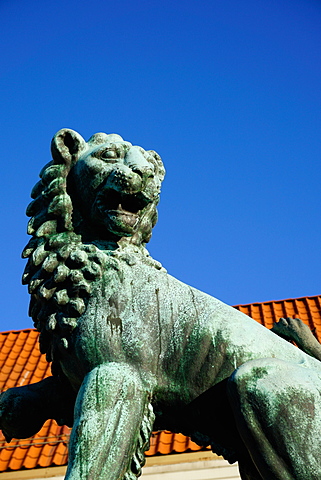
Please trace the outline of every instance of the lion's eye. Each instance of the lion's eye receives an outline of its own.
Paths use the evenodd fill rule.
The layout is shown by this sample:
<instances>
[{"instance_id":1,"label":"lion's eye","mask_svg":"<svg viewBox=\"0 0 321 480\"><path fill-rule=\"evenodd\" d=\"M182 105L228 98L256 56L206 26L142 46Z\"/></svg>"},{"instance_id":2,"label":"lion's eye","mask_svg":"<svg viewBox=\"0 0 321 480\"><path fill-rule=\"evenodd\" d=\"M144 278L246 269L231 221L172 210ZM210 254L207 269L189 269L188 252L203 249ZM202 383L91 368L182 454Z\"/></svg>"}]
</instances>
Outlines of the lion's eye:
<instances>
[{"instance_id":1,"label":"lion's eye","mask_svg":"<svg viewBox=\"0 0 321 480\"><path fill-rule=\"evenodd\" d=\"M104 160L113 160L117 159L117 152L113 149L106 149L98 153L99 158L103 159Z\"/></svg>"}]
</instances>

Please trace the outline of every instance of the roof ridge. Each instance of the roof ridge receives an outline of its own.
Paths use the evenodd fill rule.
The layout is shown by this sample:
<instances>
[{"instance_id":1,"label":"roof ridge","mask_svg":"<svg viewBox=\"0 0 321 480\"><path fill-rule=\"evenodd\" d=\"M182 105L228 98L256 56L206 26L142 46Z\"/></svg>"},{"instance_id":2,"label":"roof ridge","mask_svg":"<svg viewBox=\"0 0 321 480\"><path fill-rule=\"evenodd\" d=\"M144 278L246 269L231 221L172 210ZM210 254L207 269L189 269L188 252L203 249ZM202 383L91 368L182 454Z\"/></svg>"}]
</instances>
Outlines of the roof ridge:
<instances>
[{"instance_id":1,"label":"roof ridge","mask_svg":"<svg viewBox=\"0 0 321 480\"><path fill-rule=\"evenodd\" d=\"M286 298L287 299L272 300L260 302L250 302L245 304L241 304L233 305L233 307L237 307L235 308L242 306L246 307L252 305L264 305L274 303L281 303L285 302L298 300L313 299L319 298L321 297L321 293L320 295L304 296L300 297Z\"/></svg>"},{"instance_id":2,"label":"roof ridge","mask_svg":"<svg viewBox=\"0 0 321 480\"><path fill-rule=\"evenodd\" d=\"M27 333L33 331L38 331L34 328L24 328L22 329L8 330L0 332L0 335L7 335L11 333L16 334L20 334L21 332L25 332Z\"/></svg>"}]
</instances>

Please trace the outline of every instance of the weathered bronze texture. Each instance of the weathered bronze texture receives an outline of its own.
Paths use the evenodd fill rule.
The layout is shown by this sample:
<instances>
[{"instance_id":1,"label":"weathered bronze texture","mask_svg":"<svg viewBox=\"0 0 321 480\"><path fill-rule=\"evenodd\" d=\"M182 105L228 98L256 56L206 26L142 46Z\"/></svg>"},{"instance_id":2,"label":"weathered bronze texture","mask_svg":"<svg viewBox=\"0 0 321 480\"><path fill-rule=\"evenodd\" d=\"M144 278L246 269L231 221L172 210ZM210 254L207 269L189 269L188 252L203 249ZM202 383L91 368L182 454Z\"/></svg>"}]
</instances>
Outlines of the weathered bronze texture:
<instances>
[{"instance_id":1,"label":"weathered bronze texture","mask_svg":"<svg viewBox=\"0 0 321 480\"><path fill-rule=\"evenodd\" d=\"M321 436L321 363L235 309L171 277L161 265L150 256L145 248L156 222L161 183L165 172L159 155L126 142L118 135L94 134L87 143L77 132L62 128L52 140L52 160L40 173L41 180L35 185L27 212L30 217L28 232L32 237L22 254L28 261L23 277L31 295L30 313L40 334L40 348L52 365L53 376L37 384L8 390L0 396L1 427L7 439L27 437L37 432L47 418L55 418L59 424L73 425L69 451L69 463L66 480L131 480L140 474L152 429L167 429L188 434L200 445L208 445L231 462L238 460L242 480L316 480L321 478L320 440ZM309 334L305 332L301 347L314 356L317 347L309 348ZM284 335L285 322L277 331Z\"/></svg>"}]
</instances>

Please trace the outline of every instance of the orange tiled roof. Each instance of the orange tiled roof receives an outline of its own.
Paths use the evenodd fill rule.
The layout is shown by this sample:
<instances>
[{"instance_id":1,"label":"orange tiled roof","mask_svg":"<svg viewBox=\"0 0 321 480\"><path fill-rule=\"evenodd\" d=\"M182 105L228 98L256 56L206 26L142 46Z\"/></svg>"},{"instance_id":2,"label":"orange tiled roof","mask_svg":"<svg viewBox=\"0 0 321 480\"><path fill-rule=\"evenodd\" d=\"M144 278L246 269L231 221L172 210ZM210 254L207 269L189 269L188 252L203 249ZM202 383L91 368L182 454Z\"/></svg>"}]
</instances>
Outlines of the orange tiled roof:
<instances>
[{"instance_id":1,"label":"orange tiled roof","mask_svg":"<svg viewBox=\"0 0 321 480\"><path fill-rule=\"evenodd\" d=\"M10 444L6 444L4 438L0 434L0 472L11 470L30 469L39 467L60 466L67 464L67 447L70 431L68 427L59 427L54 420L48 420L37 435L25 440L13 440ZM12 331L0 333L0 390L3 391L9 388L39 381L50 375L50 367L41 354L38 347L38 333L31 329ZM321 296L275 301L234 306L239 310L248 315L268 328L273 327L273 322L284 316L299 317L314 331L321 342ZM183 435L169 432L155 432L151 438L150 449L146 452L147 456L202 450L199 446Z\"/></svg>"},{"instance_id":2,"label":"orange tiled roof","mask_svg":"<svg viewBox=\"0 0 321 480\"><path fill-rule=\"evenodd\" d=\"M299 318L306 323L321 342L321 296L315 296L311 297L304 297L296 299L290 299L244 305L234 306L239 310L265 326L268 328L273 328L273 322L277 321L282 317L288 317Z\"/></svg>"}]
</instances>

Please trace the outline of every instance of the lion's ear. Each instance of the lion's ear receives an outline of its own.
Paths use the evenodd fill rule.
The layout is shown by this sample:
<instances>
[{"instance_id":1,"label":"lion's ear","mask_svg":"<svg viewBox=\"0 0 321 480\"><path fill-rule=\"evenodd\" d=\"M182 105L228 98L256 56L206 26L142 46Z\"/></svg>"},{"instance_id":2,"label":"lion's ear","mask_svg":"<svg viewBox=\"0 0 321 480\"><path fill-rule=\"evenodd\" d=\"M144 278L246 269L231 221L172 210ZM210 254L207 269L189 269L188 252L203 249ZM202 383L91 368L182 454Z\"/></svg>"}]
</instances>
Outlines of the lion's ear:
<instances>
[{"instance_id":1,"label":"lion's ear","mask_svg":"<svg viewBox=\"0 0 321 480\"><path fill-rule=\"evenodd\" d=\"M70 129L65 128L58 131L52 140L51 145L51 151L54 162L59 164L63 163L68 164L71 166L77 161L80 155L86 148L86 143L82 136L76 132Z\"/></svg>"}]
</instances>

